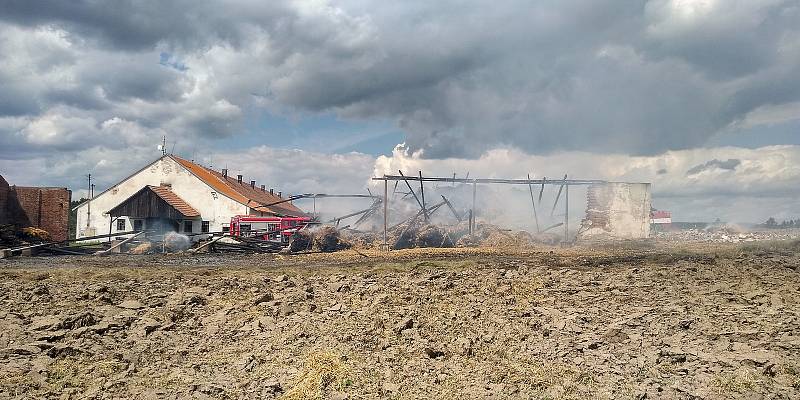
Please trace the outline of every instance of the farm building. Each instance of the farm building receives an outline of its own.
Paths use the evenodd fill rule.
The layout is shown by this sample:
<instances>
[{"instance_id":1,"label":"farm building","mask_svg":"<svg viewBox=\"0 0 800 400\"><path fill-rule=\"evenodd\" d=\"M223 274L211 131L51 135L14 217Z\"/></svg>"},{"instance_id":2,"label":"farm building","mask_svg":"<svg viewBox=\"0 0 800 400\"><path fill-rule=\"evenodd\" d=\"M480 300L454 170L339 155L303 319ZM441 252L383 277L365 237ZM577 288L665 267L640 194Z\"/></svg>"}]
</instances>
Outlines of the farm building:
<instances>
[{"instance_id":1,"label":"farm building","mask_svg":"<svg viewBox=\"0 0 800 400\"><path fill-rule=\"evenodd\" d=\"M29 187L10 185L0 175L0 225L12 225L17 229L27 227L33 227L45 230L49 233L51 239L58 241L66 240L68 235L68 229L69 207L72 193L67 188L49 187Z\"/></svg>"},{"instance_id":2,"label":"farm building","mask_svg":"<svg viewBox=\"0 0 800 400\"><path fill-rule=\"evenodd\" d=\"M279 216L305 216L302 211L289 202L274 204L283 200L280 192L276 193L263 185L257 186L255 181L244 181L242 175L230 178L226 170L216 171L173 155L165 155L91 199L76 207L77 217L77 238L121 232L145 230L161 232L174 231L182 233L220 232L226 229L232 217L238 215Z\"/></svg>"}]
</instances>

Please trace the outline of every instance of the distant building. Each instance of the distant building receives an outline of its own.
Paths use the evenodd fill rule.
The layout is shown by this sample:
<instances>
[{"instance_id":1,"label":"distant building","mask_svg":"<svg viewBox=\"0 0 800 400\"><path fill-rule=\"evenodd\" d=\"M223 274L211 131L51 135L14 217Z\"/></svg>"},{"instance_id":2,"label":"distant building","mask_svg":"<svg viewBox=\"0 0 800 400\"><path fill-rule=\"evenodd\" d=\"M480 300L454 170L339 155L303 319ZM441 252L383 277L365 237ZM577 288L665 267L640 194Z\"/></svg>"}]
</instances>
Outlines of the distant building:
<instances>
[{"instance_id":1,"label":"distant building","mask_svg":"<svg viewBox=\"0 0 800 400\"><path fill-rule=\"evenodd\" d=\"M238 215L279 216L306 216L303 212L290 202L284 202L280 192L276 193L263 185L257 186L255 181L245 181L241 175L229 177L226 170L216 171L173 155L165 155L91 199L77 206L77 238L121 232L145 230L160 232L174 231L182 233L199 233L224 231L228 226L232 217Z\"/></svg>"},{"instance_id":2,"label":"distant building","mask_svg":"<svg viewBox=\"0 0 800 400\"><path fill-rule=\"evenodd\" d=\"M45 230L49 233L52 240L61 241L68 239L69 230L68 226L71 192L67 188L47 187L34 187L12 186L0 175L0 225L8 224L17 226L18 228L33 227Z\"/></svg>"}]
</instances>

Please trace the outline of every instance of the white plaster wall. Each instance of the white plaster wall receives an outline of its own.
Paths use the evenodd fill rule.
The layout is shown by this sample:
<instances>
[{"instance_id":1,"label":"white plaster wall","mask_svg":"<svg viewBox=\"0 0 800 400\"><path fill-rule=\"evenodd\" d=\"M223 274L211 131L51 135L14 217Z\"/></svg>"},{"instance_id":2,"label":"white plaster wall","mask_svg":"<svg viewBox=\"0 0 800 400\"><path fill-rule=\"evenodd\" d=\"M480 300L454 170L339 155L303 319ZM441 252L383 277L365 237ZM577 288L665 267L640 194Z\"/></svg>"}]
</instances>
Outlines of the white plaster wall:
<instances>
[{"instance_id":1,"label":"white plaster wall","mask_svg":"<svg viewBox=\"0 0 800 400\"><path fill-rule=\"evenodd\" d=\"M604 185L596 192L598 201L603 204L603 211L607 213L609 219L608 226L602 229L592 227L581 233L580 237L607 236L624 239L641 239L650 237L650 210L651 204L650 183L609 183Z\"/></svg>"},{"instance_id":2,"label":"white plaster wall","mask_svg":"<svg viewBox=\"0 0 800 400\"><path fill-rule=\"evenodd\" d=\"M217 192L169 157L163 157L146 168L98 195L91 202L91 215L89 219L87 229L87 212L89 205L85 203L77 209L77 237L82 237L106 234L116 232L116 220L109 233L109 226L110 218L107 213L111 209L147 185L157 186L164 183L173 185L171 190L200 212L202 220L210 222L210 231L221 231L223 224L228 224L233 215L248 214L249 208ZM199 219L193 225L193 231L198 234L201 229L201 223ZM132 222L128 221L126 227L132 231Z\"/></svg>"}]
</instances>

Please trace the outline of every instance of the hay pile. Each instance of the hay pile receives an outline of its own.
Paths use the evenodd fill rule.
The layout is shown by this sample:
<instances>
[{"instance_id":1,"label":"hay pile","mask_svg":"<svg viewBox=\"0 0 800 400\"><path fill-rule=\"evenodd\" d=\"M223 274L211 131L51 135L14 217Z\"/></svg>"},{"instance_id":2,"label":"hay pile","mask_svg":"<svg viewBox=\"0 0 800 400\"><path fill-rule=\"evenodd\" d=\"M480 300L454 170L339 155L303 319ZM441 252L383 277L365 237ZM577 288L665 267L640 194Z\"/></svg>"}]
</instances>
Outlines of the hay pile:
<instances>
[{"instance_id":1,"label":"hay pile","mask_svg":"<svg viewBox=\"0 0 800 400\"><path fill-rule=\"evenodd\" d=\"M314 231L313 242L313 248L319 251L326 252L332 252L347 249L353 246L352 244L343 239L338 229L331 226L324 226Z\"/></svg>"},{"instance_id":2,"label":"hay pile","mask_svg":"<svg viewBox=\"0 0 800 400\"><path fill-rule=\"evenodd\" d=\"M328 351L324 351L311 354L304 363L304 368L296 377L293 387L285 393L282 399L291 400L318 399L330 398L331 391L342 391L351 383L350 372L344 362L344 357ZM345 394L343 398L348 398ZM344 393L338 393L340 396Z\"/></svg>"},{"instance_id":3,"label":"hay pile","mask_svg":"<svg viewBox=\"0 0 800 400\"><path fill-rule=\"evenodd\" d=\"M389 243L394 243L392 249L422 248L429 247L453 247L455 244L449 233L444 229L435 225L423 223L418 223L413 225L406 224L399 226L389 233Z\"/></svg>"},{"instance_id":4,"label":"hay pile","mask_svg":"<svg viewBox=\"0 0 800 400\"><path fill-rule=\"evenodd\" d=\"M50 236L48 232L42 229L34 227L26 227L22 229L22 234L25 239L33 241L46 241L50 240Z\"/></svg>"},{"instance_id":5,"label":"hay pile","mask_svg":"<svg viewBox=\"0 0 800 400\"><path fill-rule=\"evenodd\" d=\"M352 248L353 244L343 236L339 230L331 226L324 226L314 230L302 230L294 233L290 242L289 249L290 252L299 252L313 250L323 252L333 252Z\"/></svg>"},{"instance_id":6,"label":"hay pile","mask_svg":"<svg viewBox=\"0 0 800 400\"><path fill-rule=\"evenodd\" d=\"M155 248L152 242L147 241L140 244L130 250L129 253L136 255L151 254L155 252Z\"/></svg>"},{"instance_id":7,"label":"hay pile","mask_svg":"<svg viewBox=\"0 0 800 400\"><path fill-rule=\"evenodd\" d=\"M304 251L311 250L313 243L313 237L312 233L308 230L300 230L293 233L290 240L289 247L289 252L299 252Z\"/></svg>"}]
</instances>

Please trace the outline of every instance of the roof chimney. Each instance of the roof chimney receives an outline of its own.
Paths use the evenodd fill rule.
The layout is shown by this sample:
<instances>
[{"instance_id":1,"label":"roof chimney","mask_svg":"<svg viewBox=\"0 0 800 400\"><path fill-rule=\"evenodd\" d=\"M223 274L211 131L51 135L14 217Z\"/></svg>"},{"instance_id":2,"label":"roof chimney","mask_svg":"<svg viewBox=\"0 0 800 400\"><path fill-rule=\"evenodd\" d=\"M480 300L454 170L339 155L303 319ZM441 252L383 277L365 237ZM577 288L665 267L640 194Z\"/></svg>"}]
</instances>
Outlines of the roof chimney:
<instances>
[{"instance_id":1,"label":"roof chimney","mask_svg":"<svg viewBox=\"0 0 800 400\"><path fill-rule=\"evenodd\" d=\"M274 195L274 189L272 188L271 187L269 191L271 195Z\"/></svg>"},{"instance_id":2,"label":"roof chimney","mask_svg":"<svg viewBox=\"0 0 800 400\"><path fill-rule=\"evenodd\" d=\"M261 184L263 185L260 185L260 188L262 192L265 192L265 185Z\"/></svg>"},{"instance_id":3,"label":"roof chimney","mask_svg":"<svg viewBox=\"0 0 800 400\"><path fill-rule=\"evenodd\" d=\"M256 183L256 181L255 180L251 180L250 183L251 184L251 188L255 189Z\"/></svg>"},{"instance_id":4,"label":"roof chimney","mask_svg":"<svg viewBox=\"0 0 800 400\"><path fill-rule=\"evenodd\" d=\"M227 168L226 169L222 169L222 174L224 178L227 178L228 171Z\"/></svg>"},{"instance_id":5,"label":"roof chimney","mask_svg":"<svg viewBox=\"0 0 800 400\"><path fill-rule=\"evenodd\" d=\"M243 178L243 176L241 175L237 175L237 179L238 183L240 183L241 185Z\"/></svg>"},{"instance_id":6,"label":"roof chimney","mask_svg":"<svg viewBox=\"0 0 800 400\"><path fill-rule=\"evenodd\" d=\"M279 191L278 193L278 197L281 197L282 193L282 191Z\"/></svg>"}]
</instances>

